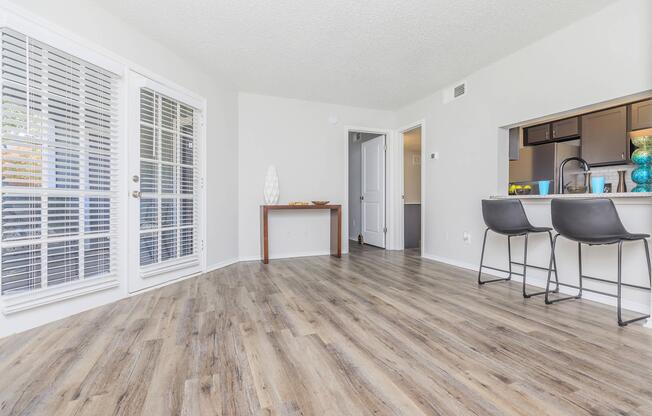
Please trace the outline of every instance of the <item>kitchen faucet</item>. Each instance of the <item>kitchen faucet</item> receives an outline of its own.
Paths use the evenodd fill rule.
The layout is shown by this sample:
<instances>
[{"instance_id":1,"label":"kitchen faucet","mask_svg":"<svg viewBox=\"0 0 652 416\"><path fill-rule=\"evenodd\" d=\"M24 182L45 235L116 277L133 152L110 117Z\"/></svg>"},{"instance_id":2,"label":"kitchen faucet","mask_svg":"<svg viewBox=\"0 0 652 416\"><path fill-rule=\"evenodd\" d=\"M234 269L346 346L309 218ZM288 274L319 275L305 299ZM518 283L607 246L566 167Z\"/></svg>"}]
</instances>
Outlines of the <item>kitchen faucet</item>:
<instances>
[{"instance_id":1,"label":"kitchen faucet","mask_svg":"<svg viewBox=\"0 0 652 416\"><path fill-rule=\"evenodd\" d=\"M588 164L584 159L577 157L571 157L564 160L560 163L559 172L559 194L565 194L564 177L564 168L567 162L574 160L580 162L583 168L585 175L589 172L589 168ZM588 185L586 190L588 193Z\"/></svg>"}]
</instances>

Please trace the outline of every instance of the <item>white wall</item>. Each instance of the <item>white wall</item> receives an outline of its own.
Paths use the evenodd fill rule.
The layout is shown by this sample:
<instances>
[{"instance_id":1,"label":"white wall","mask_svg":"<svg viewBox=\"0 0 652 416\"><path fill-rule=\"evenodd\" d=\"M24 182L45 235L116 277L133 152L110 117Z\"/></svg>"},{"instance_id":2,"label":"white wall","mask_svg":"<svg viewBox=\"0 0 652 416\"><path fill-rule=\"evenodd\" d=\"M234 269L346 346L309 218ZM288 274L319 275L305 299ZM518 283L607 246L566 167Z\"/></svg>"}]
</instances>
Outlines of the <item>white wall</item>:
<instances>
[{"instance_id":1,"label":"white wall","mask_svg":"<svg viewBox=\"0 0 652 416\"><path fill-rule=\"evenodd\" d=\"M468 95L447 104L442 103L443 92L439 91L398 111L398 126L425 118L427 125L424 152L429 153L439 151L441 160L426 159L425 165L427 181L425 255L465 265L478 266L483 226L480 208L480 200L496 193L506 194L508 157L507 132L500 127L652 89L652 2L645 0L621 0L597 13L575 23L477 72L466 76ZM472 234L471 243L466 245L461 236L466 230ZM487 260L500 261L502 257Z\"/></svg>"},{"instance_id":2,"label":"white wall","mask_svg":"<svg viewBox=\"0 0 652 416\"><path fill-rule=\"evenodd\" d=\"M262 192L265 173L269 164L277 165L280 185L280 203L299 200L327 199L334 203L343 204L343 236L348 236L347 208L345 201L347 184L346 173L348 164L347 153L347 126L354 126L384 129L394 125L393 112L375 110L249 94L239 94L239 198L240 216L239 220L240 254L241 259L256 259L260 257L259 207L263 202ZM327 212L310 212L276 212L270 215L270 256L274 258L329 253L329 218ZM348 239L343 237L343 251L348 251ZM337 117L337 124L331 124L328 119L332 116Z\"/></svg>"},{"instance_id":3,"label":"white wall","mask_svg":"<svg viewBox=\"0 0 652 416\"><path fill-rule=\"evenodd\" d=\"M160 44L145 37L136 30L90 1L76 0L21 0L14 3L1 2L0 7L22 13L49 28L53 26L62 34L77 42L93 48L98 46L135 64L161 76L207 99L207 175L206 179L207 193L207 266L211 268L237 259L237 174L237 95L233 89L223 85L211 74L181 58ZM28 328L96 306L116 300L126 296L126 276L120 276L122 280L119 288L105 291L21 313L13 314L8 317L0 314L0 336Z\"/></svg>"}]
</instances>

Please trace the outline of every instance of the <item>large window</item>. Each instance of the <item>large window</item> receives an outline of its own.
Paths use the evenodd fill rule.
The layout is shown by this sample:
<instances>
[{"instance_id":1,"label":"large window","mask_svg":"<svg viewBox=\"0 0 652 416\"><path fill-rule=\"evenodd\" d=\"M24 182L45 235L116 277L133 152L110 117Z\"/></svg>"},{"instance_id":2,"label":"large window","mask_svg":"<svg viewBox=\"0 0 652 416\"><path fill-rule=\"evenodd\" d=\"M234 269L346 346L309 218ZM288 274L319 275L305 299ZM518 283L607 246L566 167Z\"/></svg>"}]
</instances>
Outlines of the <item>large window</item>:
<instances>
[{"instance_id":1,"label":"large window","mask_svg":"<svg viewBox=\"0 0 652 416\"><path fill-rule=\"evenodd\" d=\"M15 31L2 28L2 82L1 183L1 236L0 245L1 291L2 295L33 290L80 280L108 276L116 272L117 239L116 234L118 163L117 112L118 77L112 73Z\"/></svg>"}]
</instances>

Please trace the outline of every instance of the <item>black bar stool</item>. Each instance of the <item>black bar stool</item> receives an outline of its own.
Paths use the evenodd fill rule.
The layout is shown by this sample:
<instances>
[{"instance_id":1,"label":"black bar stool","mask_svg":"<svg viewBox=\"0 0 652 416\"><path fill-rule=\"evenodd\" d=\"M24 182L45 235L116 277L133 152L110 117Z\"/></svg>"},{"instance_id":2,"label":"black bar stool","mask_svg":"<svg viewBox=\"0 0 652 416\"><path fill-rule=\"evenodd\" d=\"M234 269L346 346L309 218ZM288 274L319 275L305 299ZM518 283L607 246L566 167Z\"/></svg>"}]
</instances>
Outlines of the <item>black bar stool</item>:
<instances>
[{"instance_id":1,"label":"black bar stool","mask_svg":"<svg viewBox=\"0 0 652 416\"><path fill-rule=\"evenodd\" d=\"M513 274L522 276L523 280L522 292L524 298L548 293L545 291L528 294L526 290L526 274L528 267L536 267L527 265L527 257L528 237L530 233L548 233L549 238L552 250L553 239L550 227L535 227L529 222L520 199L497 199L495 200L482 200L482 210L484 221L487 227L484 234L478 277L478 284L482 284L500 281L510 281ZM489 230L499 234L507 236L509 270L505 270L483 265L484 254L487 236ZM524 244L523 273L512 272L512 264L519 264L512 261L511 252L511 238L518 236L525 236ZM483 268L504 272L508 273L508 277L482 281L481 278Z\"/></svg>"},{"instance_id":2,"label":"black bar stool","mask_svg":"<svg viewBox=\"0 0 652 416\"><path fill-rule=\"evenodd\" d=\"M604 198L558 199L552 199L551 206L552 223L558 234L553 239L546 290L545 303L550 304L562 301L581 298L583 290L617 298L617 316L619 325L624 326L632 322L649 318L650 314L623 322L621 312L622 286L632 287L637 289L650 290L650 287L640 286L622 283L622 251L623 243L627 241L643 241L644 245L650 286L652 287L652 270L647 239L651 235L629 233L622 224L612 199ZM578 289L578 295L549 300L548 292L552 267L554 263L555 275L557 271L555 255L555 248L557 239L560 235L570 240L578 243L579 271L579 286L556 282L558 287L559 285ZM582 243L590 246L618 244L618 263L617 282L584 275L582 271L582 258L581 253ZM617 283L617 295L582 287L583 278L608 283Z\"/></svg>"}]
</instances>

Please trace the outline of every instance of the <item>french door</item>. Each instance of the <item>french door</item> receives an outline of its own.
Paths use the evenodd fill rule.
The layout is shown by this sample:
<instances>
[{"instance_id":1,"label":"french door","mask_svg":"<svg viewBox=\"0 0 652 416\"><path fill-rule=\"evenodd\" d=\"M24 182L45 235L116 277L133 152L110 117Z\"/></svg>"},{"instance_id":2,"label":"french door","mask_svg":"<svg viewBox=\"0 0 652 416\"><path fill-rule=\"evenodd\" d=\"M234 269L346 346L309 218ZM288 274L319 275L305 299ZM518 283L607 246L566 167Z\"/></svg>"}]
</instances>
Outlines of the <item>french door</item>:
<instances>
[{"instance_id":1,"label":"french door","mask_svg":"<svg viewBox=\"0 0 652 416\"><path fill-rule=\"evenodd\" d=\"M192 98L135 73L130 73L130 104L129 141L129 263L129 292L135 292L201 271L202 256L201 229L201 180L199 150L201 130L201 105Z\"/></svg>"}]
</instances>

